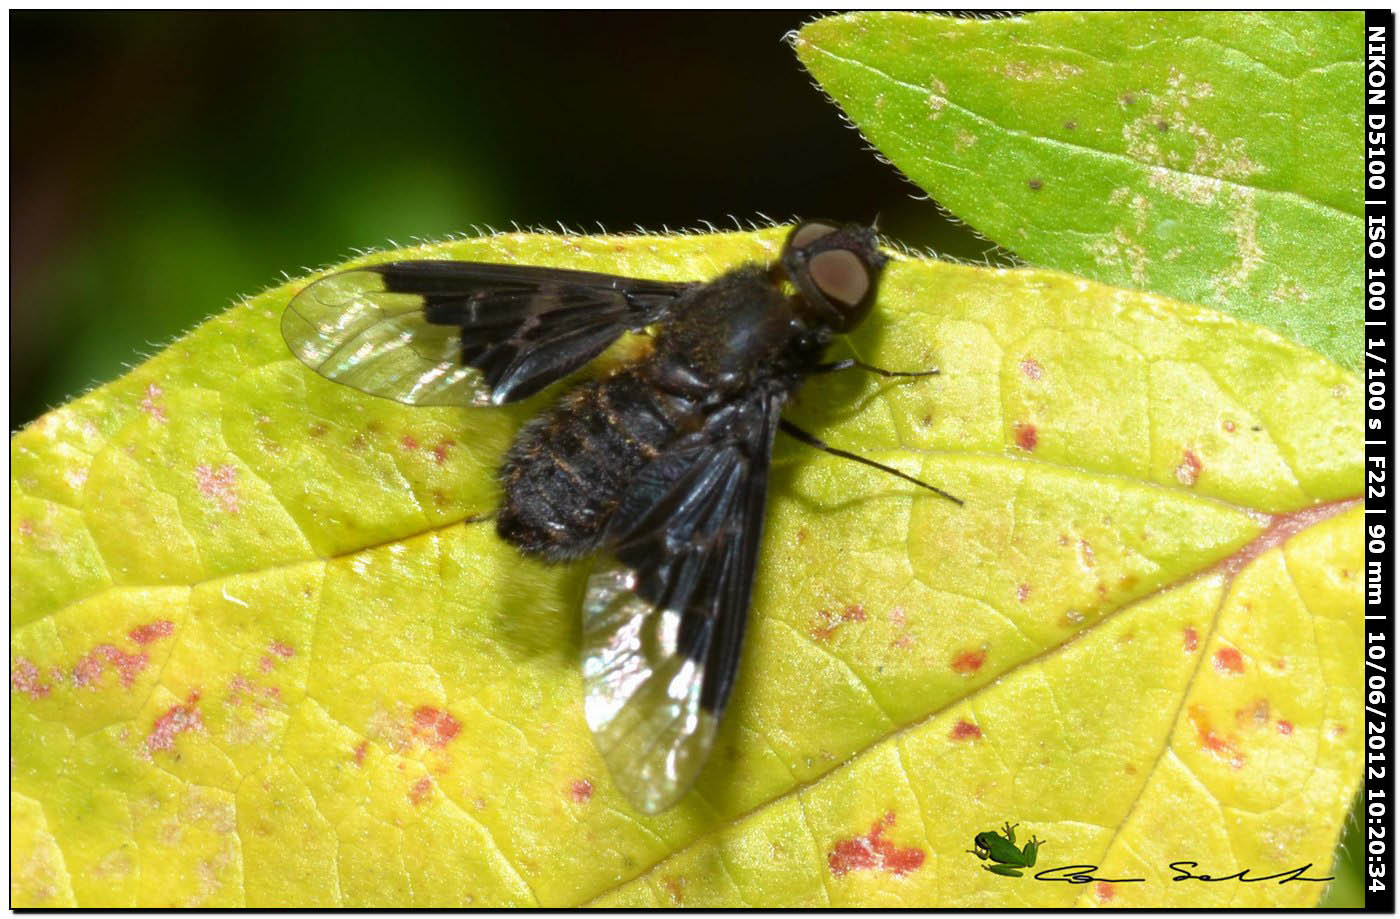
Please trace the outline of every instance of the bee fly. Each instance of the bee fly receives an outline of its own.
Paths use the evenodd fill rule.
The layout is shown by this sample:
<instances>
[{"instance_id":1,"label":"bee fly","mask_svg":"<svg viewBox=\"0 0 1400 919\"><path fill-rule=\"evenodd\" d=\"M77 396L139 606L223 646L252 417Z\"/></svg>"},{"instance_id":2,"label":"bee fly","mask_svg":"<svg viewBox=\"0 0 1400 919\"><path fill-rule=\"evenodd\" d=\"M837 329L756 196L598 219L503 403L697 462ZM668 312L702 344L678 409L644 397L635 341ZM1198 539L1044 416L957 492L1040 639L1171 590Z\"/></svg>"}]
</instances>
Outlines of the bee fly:
<instances>
[{"instance_id":1,"label":"bee fly","mask_svg":"<svg viewBox=\"0 0 1400 919\"><path fill-rule=\"evenodd\" d=\"M578 384L520 430L499 471L504 497L495 519L499 535L523 552L558 562L606 552L588 581L583 607L582 663L586 719L617 786L639 810L655 814L679 800L700 773L734 683L756 569L774 438L779 430L819 449L887 471L954 501L959 499L889 467L829 446L779 416L804 378L854 367L888 376L905 376L854 361L822 362L834 334L849 332L868 316L884 262L873 229L811 220L791 231L776 264L741 266L708 283L663 282L552 268L445 261L393 262L339 273L310 284L291 301L282 318L283 337L300 360L330 380L413 405L505 404L532 395L583 366L625 333L654 329L651 352L608 377Z\"/></svg>"}]
</instances>

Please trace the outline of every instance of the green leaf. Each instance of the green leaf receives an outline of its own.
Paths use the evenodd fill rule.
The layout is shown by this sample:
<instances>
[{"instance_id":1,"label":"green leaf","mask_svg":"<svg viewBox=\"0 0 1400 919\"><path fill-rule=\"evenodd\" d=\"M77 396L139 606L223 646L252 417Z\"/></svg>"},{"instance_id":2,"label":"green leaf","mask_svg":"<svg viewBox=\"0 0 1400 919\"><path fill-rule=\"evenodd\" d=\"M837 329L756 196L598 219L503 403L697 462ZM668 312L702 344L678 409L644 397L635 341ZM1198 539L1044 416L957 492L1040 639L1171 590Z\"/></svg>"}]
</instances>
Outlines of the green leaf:
<instances>
[{"instance_id":1,"label":"green leaf","mask_svg":"<svg viewBox=\"0 0 1400 919\"><path fill-rule=\"evenodd\" d=\"M1362 238L1362 15L1319 11L1242 13L1044 13L1012 18L974 20L900 13L859 13L817 20L798 32L793 45L804 64L877 149L938 201L990 239L1033 262L1210 306L1273 328L1353 369L1359 366L1359 331L1354 316L1362 297L1356 248Z\"/></svg>"},{"instance_id":2,"label":"green leaf","mask_svg":"<svg viewBox=\"0 0 1400 919\"><path fill-rule=\"evenodd\" d=\"M1218 874L1327 865L1360 771L1360 383L1350 372L1264 329L1196 307L1046 271L994 271L901 257L889 266L874 317L844 347L883 367L943 369L942 376L893 382L850 373L810 381L792 416L830 441L914 472L966 499L961 508L864 467L781 442L743 670L708 770L682 804L653 818L635 814L613 788L582 717L577 610L587 566L548 566L520 557L482 517L494 507L494 468L515 427L547 398L513 409L408 408L326 382L290 357L278 334L279 314L303 280L267 292L213 319L127 375L45 416L12 439L12 903L17 906L897 905L1300 904L1315 901L1320 884L1174 885L1167 862L1187 858ZM445 257L555 265L661 278L706 278L740 261L773 259L783 230L675 237L492 236L379 254L371 258ZM990 874L966 849L1007 820L1044 841L1038 866L1101 864L1103 877L1144 877L1142 884L1072 886Z\"/></svg>"}]
</instances>

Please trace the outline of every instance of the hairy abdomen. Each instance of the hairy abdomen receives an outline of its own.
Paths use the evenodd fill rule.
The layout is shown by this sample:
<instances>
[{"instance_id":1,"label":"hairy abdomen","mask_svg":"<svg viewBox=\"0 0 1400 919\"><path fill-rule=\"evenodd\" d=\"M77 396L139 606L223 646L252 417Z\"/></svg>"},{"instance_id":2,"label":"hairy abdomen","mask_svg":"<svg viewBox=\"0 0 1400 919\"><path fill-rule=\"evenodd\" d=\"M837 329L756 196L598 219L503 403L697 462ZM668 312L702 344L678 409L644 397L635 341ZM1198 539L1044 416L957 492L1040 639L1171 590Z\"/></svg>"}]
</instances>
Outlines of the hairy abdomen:
<instances>
[{"instance_id":1,"label":"hairy abdomen","mask_svg":"<svg viewBox=\"0 0 1400 919\"><path fill-rule=\"evenodd\" d=\"M561 561L593 553L624 490L642 468L674 439L690 403L670 398L629 372L608 379L583 383L563 396L559 402L523 427L505 458L500 474L504 495L496 526L501 537L527 553Z\"/></svg>"}]
</instances>

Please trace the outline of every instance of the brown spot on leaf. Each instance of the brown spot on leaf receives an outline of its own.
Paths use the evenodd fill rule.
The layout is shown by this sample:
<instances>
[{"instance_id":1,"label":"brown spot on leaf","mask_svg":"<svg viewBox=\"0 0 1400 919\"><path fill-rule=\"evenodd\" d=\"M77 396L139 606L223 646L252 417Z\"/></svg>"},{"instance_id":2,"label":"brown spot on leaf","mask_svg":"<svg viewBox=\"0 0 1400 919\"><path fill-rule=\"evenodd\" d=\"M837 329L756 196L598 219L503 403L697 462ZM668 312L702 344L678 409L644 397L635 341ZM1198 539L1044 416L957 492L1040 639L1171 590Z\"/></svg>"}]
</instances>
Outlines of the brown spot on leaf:
<instances>
[{"instance_id":1,"label":"brown spot on leaf","mask_svg":"<svg viewBox=\"0 0 1400 919\"><path fill-rule=\"evenodd\" d=\"M1277 723L1277 729L1280 734L1285 735L1292 735L1295 726L1288 720L1280 719Z\"/></svg>"},{"instance_id":2,"label":"brown spot on leaf","mask_svg":"<svg viewBox=\"0 0 1400 919\"><path fill-rule=\"evenodd\" d=\"M1190 487L1195 485L1203 468L1203 464L1197 453L1187 448L1183 453L1183 458L1176 468L1175 473L1177 480L1186 486Z\"/></svg>"},{"instance_id":3,"label":"brown spot on leaf","mask_svg":"<svg viewBox=\"0 0 1400 919\"><path fill-rule=\"evenodd\" d=\"M1199 637L1197 632L1194 627L1189 626L1184 629L1183 636L1183 649L1187 652L1193 652L1198 648Z\"/></svg>"},{"instance_id":4,"label":"brown spot on leaf","mask_svg":"<svg viewBox=\"0 0 1400 919\"><path fill-rule=\"evenodd\" d=\"M958 652L953 659L952 668L955 672L966 674L974 673L982 667L987 656L987 651L984 649L974 650L966 650Z\"/></svg>"},{"instance_id":5,"label":"brown spot on leaf","mask_svg":"<svg viewBox=\"0 0 1400 919\"><path fill-rule=\"evenodd\" d=\"M809 629L809 633L816 641L828 641L842 624L850 622L865 622L867 617L863 607L858 604L848 604L839 614L825 609L818 611L816 621Z\"/></svg>"},{"instance_id":6,"label":"brown spot on leaf","mask_svg":"<svg viewBox=\"0 0 1400 919\"><path fill-rule=\"evenodd\" d=\"M957 741L972 740L980 739L983 735L979 727L975 724L963 719L959 719L954 725L949 734L949 739Z\"/></svg>"},{"instance_id":7,"label":"brown spot on leaf","mask_svg":"<svg viewBox=\"0 0 1400 919\"><path fill-rule=\"evenodd\" d=\"M1235 711L1236 724L1242 728L1249 728L1258 729L1267 725L1270 720L1270 706L1267 699L1261 698Z\"/></svg>"},{"instance_id":8,"label":"brown spot on leaf","mask_svg":"<svg viewBox=\"0 0 1400 919\"><path fill-rule=\"evenodd\" d=\"M1028 422L1015 422L1014 427L1016 444L1028 452L1034 450L1038 442L1038 434L1035 425Z\"/></svg>"}]
</instances>

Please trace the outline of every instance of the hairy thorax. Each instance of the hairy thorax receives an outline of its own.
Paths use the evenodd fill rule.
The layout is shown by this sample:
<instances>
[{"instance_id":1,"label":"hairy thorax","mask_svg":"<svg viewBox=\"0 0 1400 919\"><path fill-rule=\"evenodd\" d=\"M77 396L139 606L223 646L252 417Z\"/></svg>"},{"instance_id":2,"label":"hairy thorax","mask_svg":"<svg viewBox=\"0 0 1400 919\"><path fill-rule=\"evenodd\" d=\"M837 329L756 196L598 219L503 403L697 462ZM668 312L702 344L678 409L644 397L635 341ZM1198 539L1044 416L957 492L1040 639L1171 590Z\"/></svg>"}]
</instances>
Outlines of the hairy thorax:
<instances>
[{"instance_id":1,"label":"hairy thorax","mask_svg":"<svg viewBox=\"0 0 1400 919\"><path fill-rule=\"evenodd\" d=\"M805 366L818 359L826 340L815 340L793 316L788 298L777 291L758 267L740 268L677 304L675 316L661 329L647 358L613 376L579 385L521 429L499 473L505 496L496 522L499 534L525 552L561 562L596 552L604 530L624 491L642 468L678 438L701 427L709 413L750 391L758 381L785 393L796 387Z\"/></svg>"}]
</instances>

